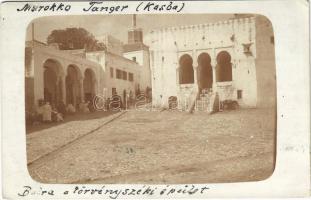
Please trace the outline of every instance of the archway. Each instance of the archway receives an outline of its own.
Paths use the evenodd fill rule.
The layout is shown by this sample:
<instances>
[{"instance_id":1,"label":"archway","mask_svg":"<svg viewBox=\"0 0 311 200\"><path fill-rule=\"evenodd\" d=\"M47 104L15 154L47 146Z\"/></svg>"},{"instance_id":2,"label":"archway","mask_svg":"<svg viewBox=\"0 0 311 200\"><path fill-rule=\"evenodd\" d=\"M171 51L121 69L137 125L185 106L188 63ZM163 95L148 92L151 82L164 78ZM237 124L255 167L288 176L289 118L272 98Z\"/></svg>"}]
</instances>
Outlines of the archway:
<instances>
[{"instance_id":1,"label":"archway","mask_svg":"<svg viewBox=\"0 0 311 200\"><path fill-rule=\"evenodd\" d=\"M69 65L67 68L66 85L66 103L69 104L76 106L80 103L81 97L81 91L80 78L81 76L80 71L77 66L73 65Z\"/></svg>"},{"instance_id":2,"label":"archway","mask_svg":"<svg viewBox=\"0 0 311 200\"><path fill-rule=\"evenodd\" d=\"M216 70L217 82L221 82L232 81L232 69L231 58L230 54L226 51L221 51L217 56L217 65Z\"/></svg>"},{"instance_id":3,"label":"archway","mask_svg":"<svg viewBox=\"0 0 311 200\"><path fill-rule=\"evenodd\" d=\"M91 69L89 68L85 70L84 75L83 85L84 95L84 101L88 101L92 102L92 100L95 95L95 86L96 80L94 71Z\"/></svg>"},{"instance_id":4,"label":"archway","mask_svg":"<svg viewBox=\"0 0 311 200\"><path fill-rule=\"evenodd\" d=\"M201 53L198 58L198 78L198 82L199 90L202 91L203 89L207 89L212 88L213 80L213 72L211 64L211 57L206 53Z\"/></svg>"},{"instance_id":5,"label":"archway","mask_svg":"<svg viewBox=\"0 0 311 200\"><path fill-rule=\"evenodd\" d=\"M190 84L194 83L194 76L193 61L190 55L186 54L179 59L179 83L182 84Z\"/></svg>"},{"instance_id":6,"label":"archway","mask_svg":"<svg viewBox=\"0 0 311 200\"><path fill-rule=\"evenodd\" d=\"M56 105L61 101L63 97L62 90L62 83L61 77L62 73L63 73L61 64L57 61L52 59L49 59L45 61L43 65L44 69L43 75L44 89L44 99L46 102L50 102L51 105Z\"/></svg>"}]
</instances>

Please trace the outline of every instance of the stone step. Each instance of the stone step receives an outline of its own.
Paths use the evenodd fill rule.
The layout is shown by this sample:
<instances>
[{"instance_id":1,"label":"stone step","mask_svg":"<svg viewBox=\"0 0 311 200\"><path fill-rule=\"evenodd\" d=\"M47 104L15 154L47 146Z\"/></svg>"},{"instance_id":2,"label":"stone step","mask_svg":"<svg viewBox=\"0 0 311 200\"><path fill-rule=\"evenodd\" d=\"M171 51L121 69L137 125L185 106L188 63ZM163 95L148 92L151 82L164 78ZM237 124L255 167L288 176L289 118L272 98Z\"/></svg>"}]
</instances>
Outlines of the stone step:
<instances>
[{"instance_id":1,"label":"stone step","mask_svg":"<svg viewBox=\"0 0 311 200\"><path fill-rule=\"evenodd\" d=\"M210 106L209 102L205 101L197 101L195 106L195 110L198 111L208 111Z\"/></svg>"}]
</instances>

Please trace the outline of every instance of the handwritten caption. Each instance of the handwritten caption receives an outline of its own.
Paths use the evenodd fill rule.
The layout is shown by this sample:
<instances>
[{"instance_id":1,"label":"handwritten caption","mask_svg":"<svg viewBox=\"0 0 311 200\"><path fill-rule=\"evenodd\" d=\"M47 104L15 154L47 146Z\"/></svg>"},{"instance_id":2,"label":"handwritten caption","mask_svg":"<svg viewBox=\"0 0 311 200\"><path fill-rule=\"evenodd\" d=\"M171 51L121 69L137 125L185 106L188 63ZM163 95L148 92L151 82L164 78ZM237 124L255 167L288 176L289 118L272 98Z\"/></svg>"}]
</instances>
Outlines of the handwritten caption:
<instances>
[{"instance_id":1,"label":"handwritten caption","mask_svg":"<svg viewBox=\"0 0 311 200\"><path fill-rule=\"evenodd\" d=\"M130 188L125 187L116 189L112 185L111 189L109 186L104 185L92 187L93 186L73 186L70 190L64 189L63 191L59 190L44 188L42 187L36 188L27 185L22 188L20 192L18 192L18 196L22 197L37 196L55 196L62 195L67 196L67 195L90 196L99 196L107 198L114 199L122 198L128 196L144 197L149 196L159 196L166 197L178 195L186 196L197 195L202 195L206 194L210 187L199 185L201 186L191 185L177 185L179 186L168 185L161 187L146 185L140 187Z\"/></svg>"},{"instance_id":2,"label":"handwritten caption","mask_svg":"<svg viewBox=\"0 0 311 200\"><path fill-rule=\"evenodd\" d=\"M136 12L141 12L139 11L148 12L181 12L185 6L185 2L175 2L171 1L167 2L153 2L143 1L141 2L137 2L137 6L136 4L135 7ZM98 13L109 14L118 12L125 12L131 9L132 4L120 3L110 5L106 2L100 1L89 1L91 2L86 2L81 11L91 13ZM43 4L27 3L20 7L16 9L19 12L46 12L50 11L55 12L67 12L72 11L73 5L69 3L55 2L50 4Z\"/></svg>"}]
</instances>

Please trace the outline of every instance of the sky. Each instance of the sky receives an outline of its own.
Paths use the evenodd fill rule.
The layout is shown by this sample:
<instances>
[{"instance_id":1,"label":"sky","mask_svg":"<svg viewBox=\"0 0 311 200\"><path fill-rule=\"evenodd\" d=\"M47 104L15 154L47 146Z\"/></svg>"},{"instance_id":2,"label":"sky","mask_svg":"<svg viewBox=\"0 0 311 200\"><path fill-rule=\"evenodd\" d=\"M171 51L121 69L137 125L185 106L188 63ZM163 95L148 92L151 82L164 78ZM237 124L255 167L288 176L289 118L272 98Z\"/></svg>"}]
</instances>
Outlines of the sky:
<instances>
[{"instance_id":1,"label":"sky","mask_svg":"<svg viewBox=\"0 0 311 200\"><path fill-rule=\"evenodd\" d=\"M84 28L94 35L95 37L99 37L105 34L109 34L125 43L127 42L127 32L132 26L132 15L84 15L60 16L41 17L33 20L34 26L34 38L39 41L46 43L47 36L51 33L52 30L76 27ZM150 14L146 15L140 14L136 16L137 22L137 27L142 29L145 34L152 30L166 27L199 24L226 20L233 17L233 14L160 14ZM31 40L31 25L28 25L27 31L26 40Z\"/></svg>"}]
</instances>

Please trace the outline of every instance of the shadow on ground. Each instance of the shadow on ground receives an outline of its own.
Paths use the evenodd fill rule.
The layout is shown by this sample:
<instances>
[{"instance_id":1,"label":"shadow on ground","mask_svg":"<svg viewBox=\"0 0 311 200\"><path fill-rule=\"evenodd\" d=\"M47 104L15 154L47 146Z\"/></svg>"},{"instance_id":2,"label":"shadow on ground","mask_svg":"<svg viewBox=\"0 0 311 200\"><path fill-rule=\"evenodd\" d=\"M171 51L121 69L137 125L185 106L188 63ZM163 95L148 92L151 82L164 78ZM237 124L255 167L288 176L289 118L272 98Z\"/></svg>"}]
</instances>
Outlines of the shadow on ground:
<instances>
[{"instance_id":1,"label":"shadow on ground","mask_svg":"<svg viewBox=\"0 0 311 200\"><path fill-rule=\"evenodd\" d=\"M39 131L63 124L72 121L83 121L88 120L97 119L109 116L116 113L116 111L94 111L96 112L84 113L78 113L66 116L63 122L59 122L43 123L38 124L34 125L26 125L26 134L29 134L34 132Z\"/></svg>"}]
</instances>

